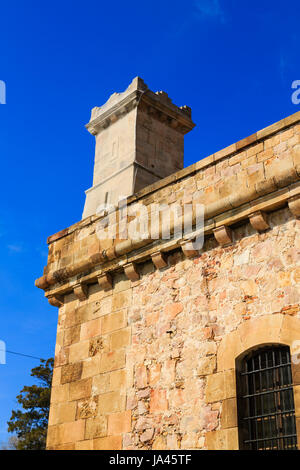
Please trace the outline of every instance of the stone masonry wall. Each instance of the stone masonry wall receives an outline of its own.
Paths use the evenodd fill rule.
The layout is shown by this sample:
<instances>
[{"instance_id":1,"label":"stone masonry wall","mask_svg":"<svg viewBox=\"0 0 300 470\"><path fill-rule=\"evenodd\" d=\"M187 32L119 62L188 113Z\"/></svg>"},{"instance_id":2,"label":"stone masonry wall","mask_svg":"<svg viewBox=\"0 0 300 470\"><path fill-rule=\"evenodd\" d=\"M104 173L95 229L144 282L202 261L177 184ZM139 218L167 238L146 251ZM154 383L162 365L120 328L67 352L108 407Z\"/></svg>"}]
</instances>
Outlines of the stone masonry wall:
<instances>
[{"instance_id":1,"label":"stone masonry wall","mask_svg":"<svg viewBox=\"0 0 300 470\"><path fill-rule=\"evenodd\" d=\"M227 148L143 190L128 200L130 204L202 202L205 206L205 244L201 251L188 258L179 243L171 247L162 244L165 267L156 268L151 255L161 249L149 240L136 247L131 240L99 240L95 231L99 216L92 216L48 238L49 258L42 277L35 282L45 293L52 305L60 306L59 311L47 444L49 449L238 449L234 358L238 355L235 345L226 347L228 337L236 334L241 352L248 348L247 335L254 337L257 345L269 342L280 342L280 332L288 329L277 325L291 324L287 341L283 335L282 343L300 339L299 287L300 273L300 219L299 195L300 163L300 114ZM300 438L300 369L295 376L295 396L297 423ZM251 211L256 205L269 213L259 213L260 223L251 220ZM216 236L214 229L219 226L224 231L221 239ZM137 264L129 262L131 256Z\"/></svg>"},{"instance_id":2,"label":"stone masonry wall","mask_svg":"<svg viewBox=\"0 0 300 470\"><path fill-rule=\"evenodd\" d=\"M234 231L234 244L221 249L213 238L207 240L203 254L193 259L186 259L180 251L168 256L168 267L157 271L151 263L145 264L140 281L131 282L121 274L115 277L113 290L105 292L91 285L88 300L81 302L70 295L59 313L59 319L48 438L48 448L67 449L207 449L206 433L219 429L223 418L229 423L222 423L228 431L236 425L235 409L223 414L222 401L213 399L213 390L208 390L208 379L216 370L216 354L218 345L225 334L236 329L238 325L256 317L280 313L299 317L300 243L300 221L294 219L286 208L274 213L269 219L271 230L260 235L247 223ZM236 436L230 444L231 448L237 448Z\"/></svg>"}]
</instances>

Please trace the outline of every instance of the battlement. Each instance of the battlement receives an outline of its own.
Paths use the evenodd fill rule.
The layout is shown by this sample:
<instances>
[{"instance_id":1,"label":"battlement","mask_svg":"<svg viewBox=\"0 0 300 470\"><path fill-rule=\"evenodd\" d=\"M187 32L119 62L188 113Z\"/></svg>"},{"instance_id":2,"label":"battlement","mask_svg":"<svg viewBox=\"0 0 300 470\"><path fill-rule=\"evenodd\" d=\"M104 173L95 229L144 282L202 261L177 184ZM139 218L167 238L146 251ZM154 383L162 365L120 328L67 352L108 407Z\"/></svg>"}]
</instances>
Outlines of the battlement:
<instances>
[{"instance_id":1,"label":"battlement","mask_svg":"<svg viewBox=\"0 0 300 470\"><path fill-rule=\"evenodd\" d=\"M165 92L160 91L155 93L150 90L141 78L136 77L123 93L114 93L103 106L93 108L90 121L86 126L88 130L96 139L94 174L92 187L86 191L86 200L83 218L96 213L99 206L106 203L115 204L121 198L130 196L144 187L169 175L183 168L184 135L194 127L191 117L191 109L186 106L179 107L174 104Z\"/></svg>"}]
</instances>

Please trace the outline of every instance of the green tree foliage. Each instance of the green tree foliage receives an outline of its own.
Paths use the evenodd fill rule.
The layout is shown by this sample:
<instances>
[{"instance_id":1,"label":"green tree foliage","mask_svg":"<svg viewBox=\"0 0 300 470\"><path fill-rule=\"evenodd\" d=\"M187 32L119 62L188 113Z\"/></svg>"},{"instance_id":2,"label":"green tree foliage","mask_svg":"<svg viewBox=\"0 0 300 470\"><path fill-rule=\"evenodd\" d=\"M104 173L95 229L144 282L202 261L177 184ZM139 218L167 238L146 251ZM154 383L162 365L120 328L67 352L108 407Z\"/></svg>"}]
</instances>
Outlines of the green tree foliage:
<instances>
[{"instance_id":1,"label":"green tree foliage","mask_svg":"<svg viewBox=\"0 0 300 470\"><path fill-rule=\"evenodd\" d=\"M0 448L0 450L18 450L18 438L15 436L11 436L8 440L7 442L2 442Z\"/></svg>"},{"instance_id":2,"label":"green tree foliage","mask_svg":"<svg viewBox=\"0 0 300 470\"><path fill-rule=\"evenodd\" d=\"M20 410L13 410L10 420L8 422L8 432L17 434L17 450L43 450L46 446L46 440L48 419L50 403L50 395L54 360L51 358L46 361L42 359L39 366L31 369L31 376L37 379L39 385L24 386L17 398L18 403L23 407L24 411Z\"/></svg>"}]
</instances>

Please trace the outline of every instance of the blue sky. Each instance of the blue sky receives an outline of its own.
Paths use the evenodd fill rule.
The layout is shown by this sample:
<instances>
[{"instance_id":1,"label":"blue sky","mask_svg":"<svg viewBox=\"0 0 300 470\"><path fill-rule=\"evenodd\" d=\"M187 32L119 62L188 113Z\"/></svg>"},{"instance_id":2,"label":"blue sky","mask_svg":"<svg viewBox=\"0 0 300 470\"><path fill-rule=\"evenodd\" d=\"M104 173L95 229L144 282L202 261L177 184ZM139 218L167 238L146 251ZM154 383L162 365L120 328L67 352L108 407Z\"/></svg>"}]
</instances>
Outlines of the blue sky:
<instances>
[{"instance_id":1,"label":"blue sky","mask_svg":"<svg viewBox=\"0 0 300 470\"><path fill-rule=\"evenodd\" d=\"M114 91L123 91L135 76L140 75L152 90L165 90L177 105L191 105L193 118L197 126L185 139L185 162L186 166L300 109L291 100L291 82L300 79L299 42L299 1L292 0L288 2L261 0L201 0L184 2L176 0L152 1L144 4L139 1L86 2L70 0L46 2L18 1L2 3L0 9L0 79L6 82L8 103L0 106L1 195L0 216L0 308L1 318L0 339L5 341L8 349L35 356L48 358L54 354L57 312L43 297L43 292L34 287L34 280L42 274L47 252L46 237L80 220L84 203L84 190L91 186L92 180L94 141L83 126L89 121L91 107L102 105ZM0 365L0 441L7 440L6 423L16 402L15 398L23 385L31 383L30 371L39 361L7 354L7 365Z\"/></svg>"}]
</instances>

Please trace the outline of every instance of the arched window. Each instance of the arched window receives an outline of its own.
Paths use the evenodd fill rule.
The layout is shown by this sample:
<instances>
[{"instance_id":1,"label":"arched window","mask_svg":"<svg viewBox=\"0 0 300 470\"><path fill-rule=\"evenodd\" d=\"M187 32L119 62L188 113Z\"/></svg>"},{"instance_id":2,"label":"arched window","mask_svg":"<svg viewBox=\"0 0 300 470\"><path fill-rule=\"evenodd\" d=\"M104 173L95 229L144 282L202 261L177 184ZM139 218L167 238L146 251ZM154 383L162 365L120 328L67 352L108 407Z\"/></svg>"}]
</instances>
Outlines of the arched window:
<instances>
[{"instance_id":1,"label":"arched window","mask_svg":"<svg viewBox=\"0 0 300 470\"><path fill-rule=\"evenodd\" d=\"M297 439L292 376L290 351L288 346L272 345L253 350L237 362L237 394L239 433L239 448L246 450L284 450L297 449Z\"/></svg>"}]
</instances>

